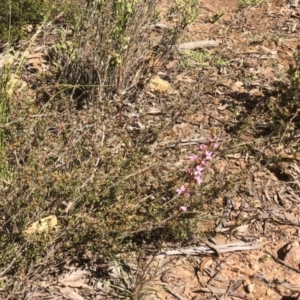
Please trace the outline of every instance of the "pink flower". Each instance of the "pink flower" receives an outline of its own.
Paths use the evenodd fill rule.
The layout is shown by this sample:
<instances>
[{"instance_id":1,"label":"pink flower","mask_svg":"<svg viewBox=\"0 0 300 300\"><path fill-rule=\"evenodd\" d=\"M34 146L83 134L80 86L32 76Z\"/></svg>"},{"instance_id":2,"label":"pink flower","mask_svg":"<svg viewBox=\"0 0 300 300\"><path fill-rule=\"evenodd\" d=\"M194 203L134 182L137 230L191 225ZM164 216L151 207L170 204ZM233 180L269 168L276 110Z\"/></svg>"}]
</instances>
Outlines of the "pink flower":
<instances>
[{"instance_id":1,"label":"pink flower","mask_svg":"<svg viewBox=\"0 0 300 300\"><path fill-rule=\"evenodd\" d=\"M211 155L212 157L212 152L206 151L205 150L206 160L211 160L212 159Z\"/></svg>"},{"instance_id":2,"label":"pink flower","mask_svg":"<svg viewBox=\"0 0 300 300\"><path fill-rule=\"evenodd\" d=\"M185 206L180 206L180 210L183 212L186 212L187 211L187 207Z\"/></svg>"},{"instance_id":3,"label":"pink flower","mask_svg":"<svg viewBox=\"0 0 300 300\"><path fill-rule=\"evenodd\" d=\"M186 187L183 185L178 189L175 191L179 194L177 195L180 195L186 192Z\"/></svg>"},{"instance_id":4,"label":"pink flower","mask_svg":"<svg viewBox=\"0 0 300 300\"><path fill-rule=\"evenodd\" d=\"M193 155L190 157L190 161L194 161L198 160L198 156L197 155Z\"/></svg>"},{"instance_id":5,"label":"pink flower","mask_svg":"<svg viewBox=\"0 0 300 300\"><path fill-rule=\"evenodd\" d=\"M198 184L200 185L202 182L202 180L200 176L199 175L194 177Z\"/></svg>"},{"instance_id":6,"label":"pink flower","mask_svg":"<svg viewBox=\"0 0 300 300\"><path fill-rule=\"evenodd\" d=\"M186 172L190 174L191 172L191 168L188 168L187 167Z\"/></svg>"},{"instance_id":7,"label":"pink flower","mask_svg":"<svg viewBox=\"0 0 300 300\"><path fill-rule=\"evenodd\" d=\"M206 164L205 160L202 160L201 163L201 165L205 166Z\"/></svg>"},{"instance_id":8,"label":"pink flower","mask_svg":"<svg viewBox=\"0 0 300 300\"><path fill-rule=\"evenodd\" d=\"M216 149L220 146L219 145L216 141L213 145L213 148Z\"/></svg>"},{"instance_id":9,"label":"pink flower","mask_svg":"<svg viewBox=\"0 0 300 300\"><path fill-rule=\"evenodd\" d=\"M196 172L195 170L194 175L199 176L200 176L202 172L204 169L201 167L200 166L196 166Z\"/></svg>"},{"instance_id":10,"label":"pink flower","mask_svg":"<svg viewBox=\"0 0 300 300\"><path fill-rule=\"evenodd\" d=\"M203 144L201 144L200 147L201 150L204 151L207 149L207 146Z\"/></svg>"}]
</instances>

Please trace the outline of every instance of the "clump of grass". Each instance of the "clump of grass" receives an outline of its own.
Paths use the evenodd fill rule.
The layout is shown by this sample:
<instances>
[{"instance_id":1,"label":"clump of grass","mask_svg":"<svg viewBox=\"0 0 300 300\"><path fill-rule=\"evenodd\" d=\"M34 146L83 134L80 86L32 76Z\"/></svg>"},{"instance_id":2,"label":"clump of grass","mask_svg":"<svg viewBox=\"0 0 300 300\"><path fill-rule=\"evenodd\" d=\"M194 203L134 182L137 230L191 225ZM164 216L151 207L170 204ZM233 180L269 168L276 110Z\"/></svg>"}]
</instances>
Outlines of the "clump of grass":
<instances>
[{"instance_id":1,"label":"clump of grass","mask_svg":"<svg viewBox=\"0 0 300 300\"><path fill-rule=\"evenodd\" d=\"M117 292L117 297L135 300L140 299L144 299L152 293L155 292L152 282L153 280L162 275L165 268L165 265L160 266L153 255L150 259L144 254L136 252L134 261L131 257L130 262L134 262L136 265L132 268L123 261L115 258L112 260L113 264L110 269L111 273L111 277L113 277L113 282L108 284L112 288Z\"/></svg>"},{"instance_id":2,"label":"clump of grass","mask_svg":"<svg viewBox=\"0 0 300 300\"><path fill-rule=\"evenodd\" d=\"M4 142L5 136L5 132L4 128L0 128L0 175L1 185L7 181L8 174L7 173L8 169L7 168L7 162L5 152L5 140ZM5 74L2 74L2 79L0 82L0 124L6 124L8 120L8 103L6 95L5 84ZM4 73L7 71L3 70L2 72Z\"/></svg>"},{"instance_id":3,"label":"clump of grass","mask_svg":"<svg viewBox=\"0 0 300 300\"><path fill-rule=\"evenodd\" d=\"M296 51L294 55L295 63L294 65L290 65L287 75L288 83L283 84L283 83L279 85L279 92L278 96L273 96L269 98L268 105L268 109L271 114L271 126L279 132L287 137L291 137L295 131L299 128L299 124L298 124L300 108L299 100L300 84L300 47L298 46Z\"/></svg>"},{"instance_id":4,"label":"clump of grass","mask_svg":"<svg viewBox=\"0 0 300 300\"><path fill-rule=\"evenodd\" d=\"M290 65L287 73L286 80L277 82L274 83L274 90L271 95L266 95L266 98L258 103L251 113L251 115L247 115L244 119L242 130L249 130L253 132L258 136L265 136L269 135L276 139L280 138L281 142L287 141L292 141L294 135L299 128L299 115L300 109L299 100L300 82L299 78L300 70L300 47L298 46L294 54L294 64Z\"/></svg>"},{"instance_id":5,"label":"clump of grass","mask_svg":"<svg viewBox=\"0 0 300 300\"><path fill-rule=\"evenodd\" d=\"M182 54L181 63L183 67L201 66L205 66L209 65L210 59L211 59L211 55L208 51L202 50L197 51L193 51L185 50L187 51L183 51Z\"/></svg>"},{"instance_id":6,"label":"clump of grass","mask_svg":"<svg viewBox=\"0 0 300 300\"><path fill-rule=\"evenodd\" d=\"M0 4L0 41L6 42L9 41L18 41L21 39L26 40L35 31L37 27L48 19L52 20L59 15L62 16L66 23L71 27L75 27L78 21L78 17L81 11L81 7L87 2L84 0L76 0L76 2L69 0L60 1L38 0L3 0Z\"/></svg>"},{"instance_id":7,"label":"clump of grass","mask_svg":"<svg viewBox=\"0 0 300 300\"><path fill-rule=\"evenodd\" d=\"M242 7L245 7L243 8L250 6L258 5L268 1L269 0L241 0Z\"/></svg>"}]
</instances>

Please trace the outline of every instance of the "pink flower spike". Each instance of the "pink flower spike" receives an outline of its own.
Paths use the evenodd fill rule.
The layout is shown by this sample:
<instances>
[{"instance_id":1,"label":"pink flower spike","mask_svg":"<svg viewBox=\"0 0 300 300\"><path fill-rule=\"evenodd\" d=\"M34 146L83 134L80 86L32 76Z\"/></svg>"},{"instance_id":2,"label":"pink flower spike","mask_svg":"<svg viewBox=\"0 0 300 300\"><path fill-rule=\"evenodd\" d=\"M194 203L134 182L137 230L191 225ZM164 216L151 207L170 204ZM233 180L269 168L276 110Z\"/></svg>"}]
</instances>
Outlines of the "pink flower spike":
<instances>
[{"instance_id":1,"label":"pink flower spike","mask_svg":"<svg viewBox=\"0 0 300 300\"><path fill-rule=\"evenodd\" d=\"M187 207L183 206L181 206L180 209L182 212L186 212L187 211Z\"/></svg>"},{"instance_id":2,"label":"pink flower spike","mask_svg":"<svg viewBox=\"0 0 300 300\"><path fill-rule=\"evenodd\" d=\"M183 185L178 189L175 191L179 194L177 195L180 195L186 192L186 187Z\"/></svg>"},{"instance_id":3,"label":"pink flower spike","mask_svg":"<svg viewBox=\"0 0 300 300\"><path fill-rule=\"evenodd\" d=\"M219 145L216 141L213 145L213 148L216 149L220 146Z\"/></svg>"},{"instance_id":4,"label":"pink flower spike","mask_svg":"<svg viewBox=\"0 0 300 300\"><path fill-rule=\"evenodd\" d=\"M195 176L195 179L199 185L202 183L202 180L200 176Z\"/></svg>"},{"instance_id":5,"label":"pink flower spike","mask_svg":"<svg viewBox=\"0 0 300 300\"><path fill-rule=\"evenodd\" d=\"M204 169L201 167L200 166L196 166L196 172L195 170L194 175L199 176L200 176L202 172Z\"/></svg>"},{"instance_id":6,"label":"pink flower spike","mask_svg":"<svg viewBox=\"0 0 300 300\"><path fill-rule=\"evenodd\" d=\"M201 144L200 147L201 150L205 151L207 148L207 146L203 144Z\"/></svg>"},{"instance_id":7,"label":"pink flower spike","mask_svg":"<svg viewBox=\"0 0 300 300\"><path fill-rule=\"evenodd\" d=\"M190 161L194 161L198 160L198 156L197 155L193 155L190 157Z\"/></svg>"},{"instance_id":8,"label":"pink flower spike","mask_svg":"<svg viewBox=\"0 0 300 300\"><path fill-rule=\"evenodd\" d=\"M205 152L206 158L206 160L211 160L212 159L211 155L212 157L212 152L207 151Z\"/></svg>"}]
</instances>

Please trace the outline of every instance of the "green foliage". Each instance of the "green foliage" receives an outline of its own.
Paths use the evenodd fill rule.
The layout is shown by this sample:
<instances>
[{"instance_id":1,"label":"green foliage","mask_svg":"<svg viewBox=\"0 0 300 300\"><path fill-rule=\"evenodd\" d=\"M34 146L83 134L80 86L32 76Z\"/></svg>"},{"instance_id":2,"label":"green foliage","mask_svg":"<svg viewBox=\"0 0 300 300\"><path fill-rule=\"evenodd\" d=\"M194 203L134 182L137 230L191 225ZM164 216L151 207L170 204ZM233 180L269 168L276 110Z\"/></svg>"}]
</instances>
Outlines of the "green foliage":
<instances>
[{"instance_id":1,"label":"green foliage","mask_svg":"<svg viewBox=\"0 0 300 300\"><path fill-rule=\"evenodd\" d=\"M13 84L14 78L9 75L12 63L13 63L13 56L9 53L4 53L1 60L5 60L5 62L0 70L1 77L0 78L0 125L8 123L9 107L9 98L12 94L13 90ZM0 187L4 186L8 183L9 173L9 169L7 160L6 156L5 145L5 135L6 131L4 127L0 128Z\"/></svg>"},{"instance_id":2,"label":"green foliage","mask_svg":"<svg viewBox=\"0 0 300 300\"><path fill-rule=\"evenodd\" d=\"M2 128L0 128L0 180L3 182L0 182L0 186L7 181L8 174L7 163L5 152L5 145L4 140L5 130ZM7 99L5 95L5 91L4 84L3 80L0 80L0 124L6 124L8 119L8 103Z\"/></svg>"},{"instance_id":3,"label":"green foliage","mask_svg":"<svg viewBox=\"0 0 300 300\"><path fill-rule=\"evenodd\" d=\"M66 0L62 1L56 0L3 0L0 4L0 41L10 41L20 39L27 38L34 32L36 27L47 19L52 20L58 16L63 16L63 20L71 27L75 28L81 16L81 14L85 0Z\"/></svg>"},{"instance_id":4,"label":"green foliage","mask_svg":"<svg viewBox=\"0 0 300 300\"><path fill-rule=\"evenodd\" d=\"M296 91L295 92L300 90L300 47L298 44L296 52L294 54L295 66L290 65L290 67L288 73L291 83L292 92Z\"/></svg>"},{"instance_id":5,"label":"green foliage","mask_svg":"<svg viewBox=\"0 0 300 300\"><path fill-rule=\"evenodd\" d=\"M0 4L0 33L1 31L0 39L4 40L9 38L9 37L13 39L20 38L26 33L23 30L23 26L28 24L33 25L37 24L43 21L45 15L47 10L46 1L42 0L3 0Z\"/></svg>"},{"instance_id":6,"label":"green foliage","mask_svg":"<svg viewBox=\"0 0 300 300\"><path fill-rule=\"evenodd\" d=\"M185 20L155 40L155 46L147 27L156 18L155 1L114 1L92 1L85 5L70 5L70 1L52 2L47 11L49 21L56 26L53 17L64 11L63 19L66 29L57 25L55 38L46 58L49 70L40 74L30 74L33 79L25 89L16 88L22 76L25 51L20 61L12 61L3 71L5 75L1 79L0 114L1 180L5 183L0 190L1 227L4 233L0 238L0 246L6 249L0 261L0 268L15 274L22 270L28 273L52 248L58 256L48 259L57 261L68 255L90 251L104 257L129 250L142 240L149 241L155 245L162 240L180 240L190 238L196 228L191 220L187 220L179 210L182 200L174 195L180 173L161 168L164 161L164 153L153 154L152 149L163 130L166 130L165 117L157 118L154 125L146 126L140 133L130 129L132 120L123 104L142 98L145 86L157 70L146 62L150 59L166 62L170 55L168 45L175 44L182 26L193 20L193 4L190 9L178 11L179 20ZM1 3L11 7L11 20L2 19L2 25L10 25L12 36L5 35L8 40L19 35L17 29L28 23L38 23L44 20L46 2L27 2L26 11L16 4L12 6L10 0ZM24 233L31 224L51 215L57 216L59 225L53 231L30 235ZM45 21L29 41L28 49L41 31L46 35L50 26L43 27ZM201 202L198 197L190 202L191 209L201 209ZM166 109L178 113L178 102L172 100ZM142 114L142 122L149 125L152 121L147 114ZM32 12L37 13L34 19L29 16ZM34 84L37 88L28 88Z\"/></svg>"},{"instance_id":7,"label":"green foliage","mask_svg":"<svg viewBox=\"0 0 300 300\"><path fill-rule=\"evenodd\" d=\"M210 23L214 23L216 22L221 18L223 17L224 13L225 12L220 11L222 12L219 12L215 14L206 21Z\"/></svg>"},{"instance_id":8,"label":"green foliage","mask_svg":"<svg viewBox=\"0 0 300 300\"><path fill-rule=\"evenodd\" d=\"M241 0L242 6L243 7L245 7L253 5L258 5L262 3L269 1L267 0Z\"/></svg>"},{"instance_id":9,"label":"green foliage","mask_svg":"<svg viewBox=\"0 0 300 300\"><path fill-rule=\"evenodd\" d=\"M191 24L195 21L198 16L199 12L200 2L199 0L175 0L175 4L172 8L173 11L177 13L179 18L178 19L179 25L183 28Z\"/></svg>"},{"instance_id":10,"label":"green foliage","mask_svg":"<svg viewBox=\"0 0 300 300\"><path fill-rule=\"evenodd\" d=\"M207 51L206 50L202 50L194 51L186 50L182 52L182 56L181 63L184 67L199 66L203 66L208 65L211 58L211 54Z\"/></svg>"},{"instance_id":11,"label":"green foliage","mask_svg":"<svg viewBox=\"0 0 300 300\"><path fill-rule=\"evenodd\" d=\"M290 65L288 72L289 85L283 84L280 87L280 95L277 97L271 97L268 103L268 108L271 113L272 117L273 127L282 132L285 132L285 134L289 135L299 126L298 123L300 108L299 93L300 95L300 46L298 46L296 51L294 55L295 63L294 65Z\"/></svg>"}]
</instances>

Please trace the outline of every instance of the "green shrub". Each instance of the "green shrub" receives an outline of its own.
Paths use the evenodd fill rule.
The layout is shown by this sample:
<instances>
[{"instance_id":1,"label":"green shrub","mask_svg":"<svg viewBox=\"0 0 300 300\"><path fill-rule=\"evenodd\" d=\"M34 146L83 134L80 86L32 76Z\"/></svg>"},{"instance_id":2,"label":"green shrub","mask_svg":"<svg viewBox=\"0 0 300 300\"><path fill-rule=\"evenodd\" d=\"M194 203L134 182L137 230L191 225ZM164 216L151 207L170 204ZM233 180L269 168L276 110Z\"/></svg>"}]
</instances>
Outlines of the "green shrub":
<instances>
[{"instance_id":1,"label":"green shrub","mask_svg":"<svg viewBox=\"0 0 300 300\"><path fill-rule=\"evenodd\" d=\"M300 91L300 46L298 46L294 56L295 64L289 66L288 74L287 75L288 83L279 83L279 95L275 97L270 97L268 104L268 108L271 113L272 118L273 128L290 136L293 131L299 127L300 97L299 99Z\"/></svg>"},{"instance_id":2,"label":"green shrub","mask_svg":"<svg viewBox=\"0 0 300 300\"><path fill-rule=\"evenodd\" d=\"M9 36L14 39L17 38L21 38L25 33L23 29L23 26L28 24L35 25L43 21L46 11L46 1L42 0L3 0L0 4L0 30L1 34L0 39L3 40L7 40Z\"/></svg>"},{"instance_id":3,"label":"green shrub","mask_svg":"<svg viewBox=\"0 0 300 300\"><path fill-rule=\"evenodd\" d=\"M3 215L1 225L5 233L0 238L0 245L4 245L7 250L0 261L0 267L13 273L21 269L27 272L51 249L55 249L56 257L48 258L55 260L63 259L64 254L73 255L90 251L103 255L118 253L123 249L130 249L133 243L146 240L154 243L163 236L171 240L191 237L190 221L178 212L182 200L174 195L179 174L160 168L164 161L164 154L155 154L152 150L161 133L168 127L164 115L154 117L147 114L149 107L145 95L145 89L151 78L170 57L172 48L186 23L181 22L159 35L151 30L151 26L157 17L155 0L135 1L106 0L92 2L86 5L67 6L68 1L56 2L48 13L55 16L60 12L64 12L64 27L55 25L39 29L47 36L55 28L56 35L46 57L49 70L29 76L28 85L35 86L11 95L5 114L5 135L1 136L6 155L5 159L13 173L4 189L0 189L0 211ZM41 235L27 236L23 233L29 225L50 215L56 215L59 225L56 230ZM165 108L173 115L177 114L179 107L176 95L171 100L165 102ZM202 205L196 197L189 202L192 209ZM13 78L14 64L7 73L7 78ZM184 11L184 20L189 20L188 11ZM72 204L71 210L65 211L66 204ZM23 18L19 26L31 20ZM141 124L141 130L135 130L135 124ZM159 61L152 66L148 60ZM35 22L43 20L37 16ZM19 69L22 75L22 65Z\"/></svg>"},{"instance_id":4,"label":"green shrub","mask_svg":"<svg viewBox=\"0 0 300 300\"><path fill-rule=\"evenodd\" d=\"M67 25L72 27L76 26L81 13L82 8L85 6L86 0L66 0L62 1L54 0L3 0L0 4L0 41L4 42L14 40L22 39L27 37L35 31L35 27L47 19L47 20L51 21L58 16L63 16L63 20Z\"/></svg>"}]
</instances>

